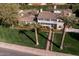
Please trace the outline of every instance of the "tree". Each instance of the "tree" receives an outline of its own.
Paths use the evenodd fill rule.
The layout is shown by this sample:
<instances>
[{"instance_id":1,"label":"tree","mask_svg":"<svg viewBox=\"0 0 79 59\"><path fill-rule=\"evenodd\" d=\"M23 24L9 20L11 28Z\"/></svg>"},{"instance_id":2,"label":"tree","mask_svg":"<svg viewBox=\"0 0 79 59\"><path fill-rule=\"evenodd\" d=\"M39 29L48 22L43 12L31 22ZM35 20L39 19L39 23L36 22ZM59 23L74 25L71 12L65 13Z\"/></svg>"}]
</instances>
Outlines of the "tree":
<instances>
[{"instance_id":1,"label":"tree","mask_svg":"<svg viewBox=\"0 0 79 59\"><path fill-rule=\"evenodd\" d=\"M73 22L71 17L64 17L62 18L64 22L64 25L62 37L62 41L60 47L61 51L63 48L65 35L66 35L66 30L65 32L66 28L67 28L72 25Z\"/></svg>"},{"instance_id":2,"label":"tree","mask_svg":"<svg viewBox=\"0 0 79 59\"><path fill-rule=\"evenodd\" d=\"M36 26L35 28L35 36L36 42L36 46L39 45L38 38L38 34Z\"/></svg>"},{"instance_id":3,"label":"tree","mask_svg":"<svg viewBox=\"0 0 79 59\"><path fill-rule=\"evenodd\" d=\"M38 34L38 28L41 26L39 24L35 23L32 24L32 25L35 31L35 35L36 45L37 47L39 45Z\"/></svg>"},{"instance_id":4,"label":"tree","mask_svg":"<svg viewBox=\"0 0 79 59\"><path fill-rule=\"evenodd\" d=\"M48 36L46 43L46 50L49 50L50 48L50 43L52 35L52 31L50 27L49 29Z\"/></svg>"},{"instance_id":5,"label":"tree","mask_svg":"<svg viewBox=\"0 0 79 59\"><path fill-rule=\"evenodd\" d=\"M16 20L18 16L19 6L19 4L6 3L2 3L4 4L0 4L0 18L1 24L5 25L9 25L16 24Z\"/></svg>"},{"instance_id":6,"label":"tree","mask_svg":"<svg viewBox=\"0 0 79 59\"><path fill-rule=\"evenodd\" d=\"M55 34L54 30L52 33L52 37L50 45L50 49L52 52L53 44L52 42L54 41L54 32Z\"/></svg>"},{"instance_id":7,"label":"tree","mask_svg":"<svg viewBox=\"0 0 79 59\"><path fill-rule=\"evenodd\" d=\"M75 12L78 8L79 10L79 4L77 2L76 4L72 4L71 3L73 12Z\"/></svg>"},{"instance_id":8,"label":"tree","mask_svg":"<svg viewBox=\"0 0 79 59\"><path fill-rule=\"evenodd\" d=\"M27 3L19 3L20 7L20 9L26 9L26 6L29 4Z\"/></svg>"}]
</instances>

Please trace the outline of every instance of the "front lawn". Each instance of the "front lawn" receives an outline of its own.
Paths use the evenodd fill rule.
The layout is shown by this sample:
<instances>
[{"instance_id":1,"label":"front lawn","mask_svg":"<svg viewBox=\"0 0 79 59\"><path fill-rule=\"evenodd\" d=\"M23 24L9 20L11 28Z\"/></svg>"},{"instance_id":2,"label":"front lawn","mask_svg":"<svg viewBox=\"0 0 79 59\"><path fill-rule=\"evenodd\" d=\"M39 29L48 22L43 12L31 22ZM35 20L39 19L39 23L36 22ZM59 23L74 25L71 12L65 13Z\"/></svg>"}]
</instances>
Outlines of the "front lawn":
<instances>
[{"instance_id":1,"label":"front lawn","mask_svg":"<svg viewBox=\"0 0 79 59\"><path fill-rule=\"evenodd\" d=\"M79 29L79 24L73 24L73 28Z\"/></svg>"},{"instance_id":2,"label":"front lawn","mask_svg":"<svg viewBox=\"0 0 79 59\"><path fill-rule=\"evenodd\" d=\"M35 35L34 31L33 31L27 30L29 31L25 30L21 31L22 30L11 29L3 27L0 26L0 41L5 42L17 44L26 46L35 47ZM40 35L39 34L39 39L40 45L39 46L40 48L44 48L45 46L45 41L43 35L45 36L45 33L41 32L43 33L39 33Z\"/></svg>"},{"instance_id":3,"label":"front lawn","mask_svg":"<svg viewBox=\"0 0 79 59\"><path fill-rule=\"evenodd\" d=\"M0 41L2 42L6 42L16 44L27 46L35 48L45 49L45 44L47 37L47 33L43 32L39 32L39 44L40 42L39 46L35 46L35 35L33 30L27 30L29 31L25 30L22 30L22 31L14 29L11 29L3 27L0 26ZM53 50L54 51L63 52L72 54L79 55L79 51L78 53L79 49L79 37L78 39L79 34L73 33L67 33L65 39L64 45L64 49L61 51L59 47L60 47L61 39L62 34L60 33L55 33L54 45Z\"/></svg>"},{"instance_id":4,"label":"front lawn","mask_svg":"<svg viewBox=\"0 0 79 59\"><path fill-rule=\"evenodd\" d=\"M54 39L54 42L56 45L55 44L53 49L54 51L58 51L58 52L70 53L71 54L79 55L79 38L78 38L79 34L78 33L67 33L65 37L65 41L64 41L64 49L62 50L59 49L60 43L61 42L61 37L60 37L62 34L57 34L57 35L55 35L55 39ZM57 38L58 37L58 38ZM56 45L57 45L57 46Z\"/></svg>"}]
</instances>

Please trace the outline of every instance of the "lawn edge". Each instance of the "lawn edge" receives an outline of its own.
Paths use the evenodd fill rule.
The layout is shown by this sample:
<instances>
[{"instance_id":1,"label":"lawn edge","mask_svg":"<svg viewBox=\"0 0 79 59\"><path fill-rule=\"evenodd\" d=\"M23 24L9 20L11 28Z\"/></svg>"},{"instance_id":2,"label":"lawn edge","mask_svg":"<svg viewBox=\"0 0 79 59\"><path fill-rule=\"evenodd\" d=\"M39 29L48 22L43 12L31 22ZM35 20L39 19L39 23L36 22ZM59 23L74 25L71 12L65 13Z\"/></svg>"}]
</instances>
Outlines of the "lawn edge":
<instances>
[{"instance_id":1,"label":"lawn edge","mask_svg":"<svg viewBox=\"0 0 79 59\"><path fill-rule=\"evenodd\" d=\"M32 48L30 47L24 46L13 44L6 43L2 42L0 42L0 46L1 48L5 48L18 51L20 52L29 53L41 56L73 56L72 54L68 54L56 52L51 51L53 52L49 51L47 51L43 49Z\"/></svg>"}]
</instances>

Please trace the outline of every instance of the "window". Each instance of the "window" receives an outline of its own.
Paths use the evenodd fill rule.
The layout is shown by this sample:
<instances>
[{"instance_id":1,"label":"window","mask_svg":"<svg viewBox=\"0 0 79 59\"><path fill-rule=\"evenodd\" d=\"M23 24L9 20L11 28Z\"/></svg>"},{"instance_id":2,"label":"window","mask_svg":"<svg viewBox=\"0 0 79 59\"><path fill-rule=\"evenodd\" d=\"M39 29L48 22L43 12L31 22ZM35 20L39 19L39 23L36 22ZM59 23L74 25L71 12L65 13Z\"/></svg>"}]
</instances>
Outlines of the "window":
<instances>
[{"instance_id":1,"label":"window","mask_svg":"<svg viewBox=\"0 0 79 59\"><path fill-rule=\"evenodd\" d=\"M49 21L49 19L44 19L47 21Z\"/></svg>"},{"instance_id":2,"label":"window","mask_svg":"<svg viewBox=\"0 0 79 59\"><path fill-rule=\"evenodd\" d=\"M43 20L43 18L39 18L39 20Z\"/></svg>"},{"instance_id":3,"label":"window","mask_svg":"<svg viewBox=\"0 0 79 59\"><path fill-rule=\"evenodd\" d=\"M60 25L59 28L62 28Z\"/></svg>"}]
</instances>

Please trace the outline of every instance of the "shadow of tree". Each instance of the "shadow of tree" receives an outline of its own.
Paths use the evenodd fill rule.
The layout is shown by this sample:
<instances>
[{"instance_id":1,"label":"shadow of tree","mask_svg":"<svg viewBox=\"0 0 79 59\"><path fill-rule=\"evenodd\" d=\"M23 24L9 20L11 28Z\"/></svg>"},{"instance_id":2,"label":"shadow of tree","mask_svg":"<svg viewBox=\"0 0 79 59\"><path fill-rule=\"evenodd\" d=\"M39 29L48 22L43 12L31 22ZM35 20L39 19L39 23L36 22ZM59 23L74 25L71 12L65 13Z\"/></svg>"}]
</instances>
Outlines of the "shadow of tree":
<instances>
[{"instance_id":1,"label":"shadow of tree","mask_svg":"<svg viewBox=\"0 0 79 59\"><path fill-rule=\"evenodd\" d=\"M79 33L69 33L70 36L75 39L79 41Z\"/></svg>"},{"instance_id":2,"label":"shadow of tree","mask_svg":"<svg viewBox=\"0 0 79 59\"><path fill-rule=\"evenodd\" d=\"M48 40L49 39L42 34L40 33L37 33L44 38L45 38L46 42L47 40L49 41L58 48L60 48L60 46L50 40Z\"/></svg>"},{"instance_id":3,"label":"shadow of tree","mask_svg":"<svg viewBox=\"0 0 79 59\"><path fill-rule=\"evenodd\" d=\"M78 9L74 12L76 15L76 17L79 17L79 9Z\"/></svg>"},{"instance_id":4,"label":"shadow of tree","mask_svg":"<svg viewBox=\"0 0 79 59\"><path fill-rule=\"evenodd\" d=\"M34 38L30 37L27 33L24 32L28 32L24 30L20 30L19 33L23 34L29 38L35 45L37 43L32 39ZM43 35L42 33L38 33L38 35L40 35L42 37L47 41L48 40L47 36ZM52 42L52 44L58 48L60 48L60 46L50 40L48 41ZM31 32L34 32L34 30L31 30Z\"/></svg>"},{"instance_id":5,"label":"shadow of tree","mask_svg":"<svg viewBox=\"0 0 79 59\"><path fill-rule=\"evenodd\" d=\"M79 24L75 24L78 26L79 26Z\"/></svg>"},{"instance_id":6,"label":"shadow of tree","mask_svg":"<svg viewBox=\"0 0 79 59\"><path fill-rule=\"evenodd\" d=\"M27 33L25 33L25 30L20 30L19 33L23 34L28 37L33 43L36 44L36 42L33 40L33 38L30 37ZM26 32L27 32L27 31Z\"/></svg>"}]
</instances>

